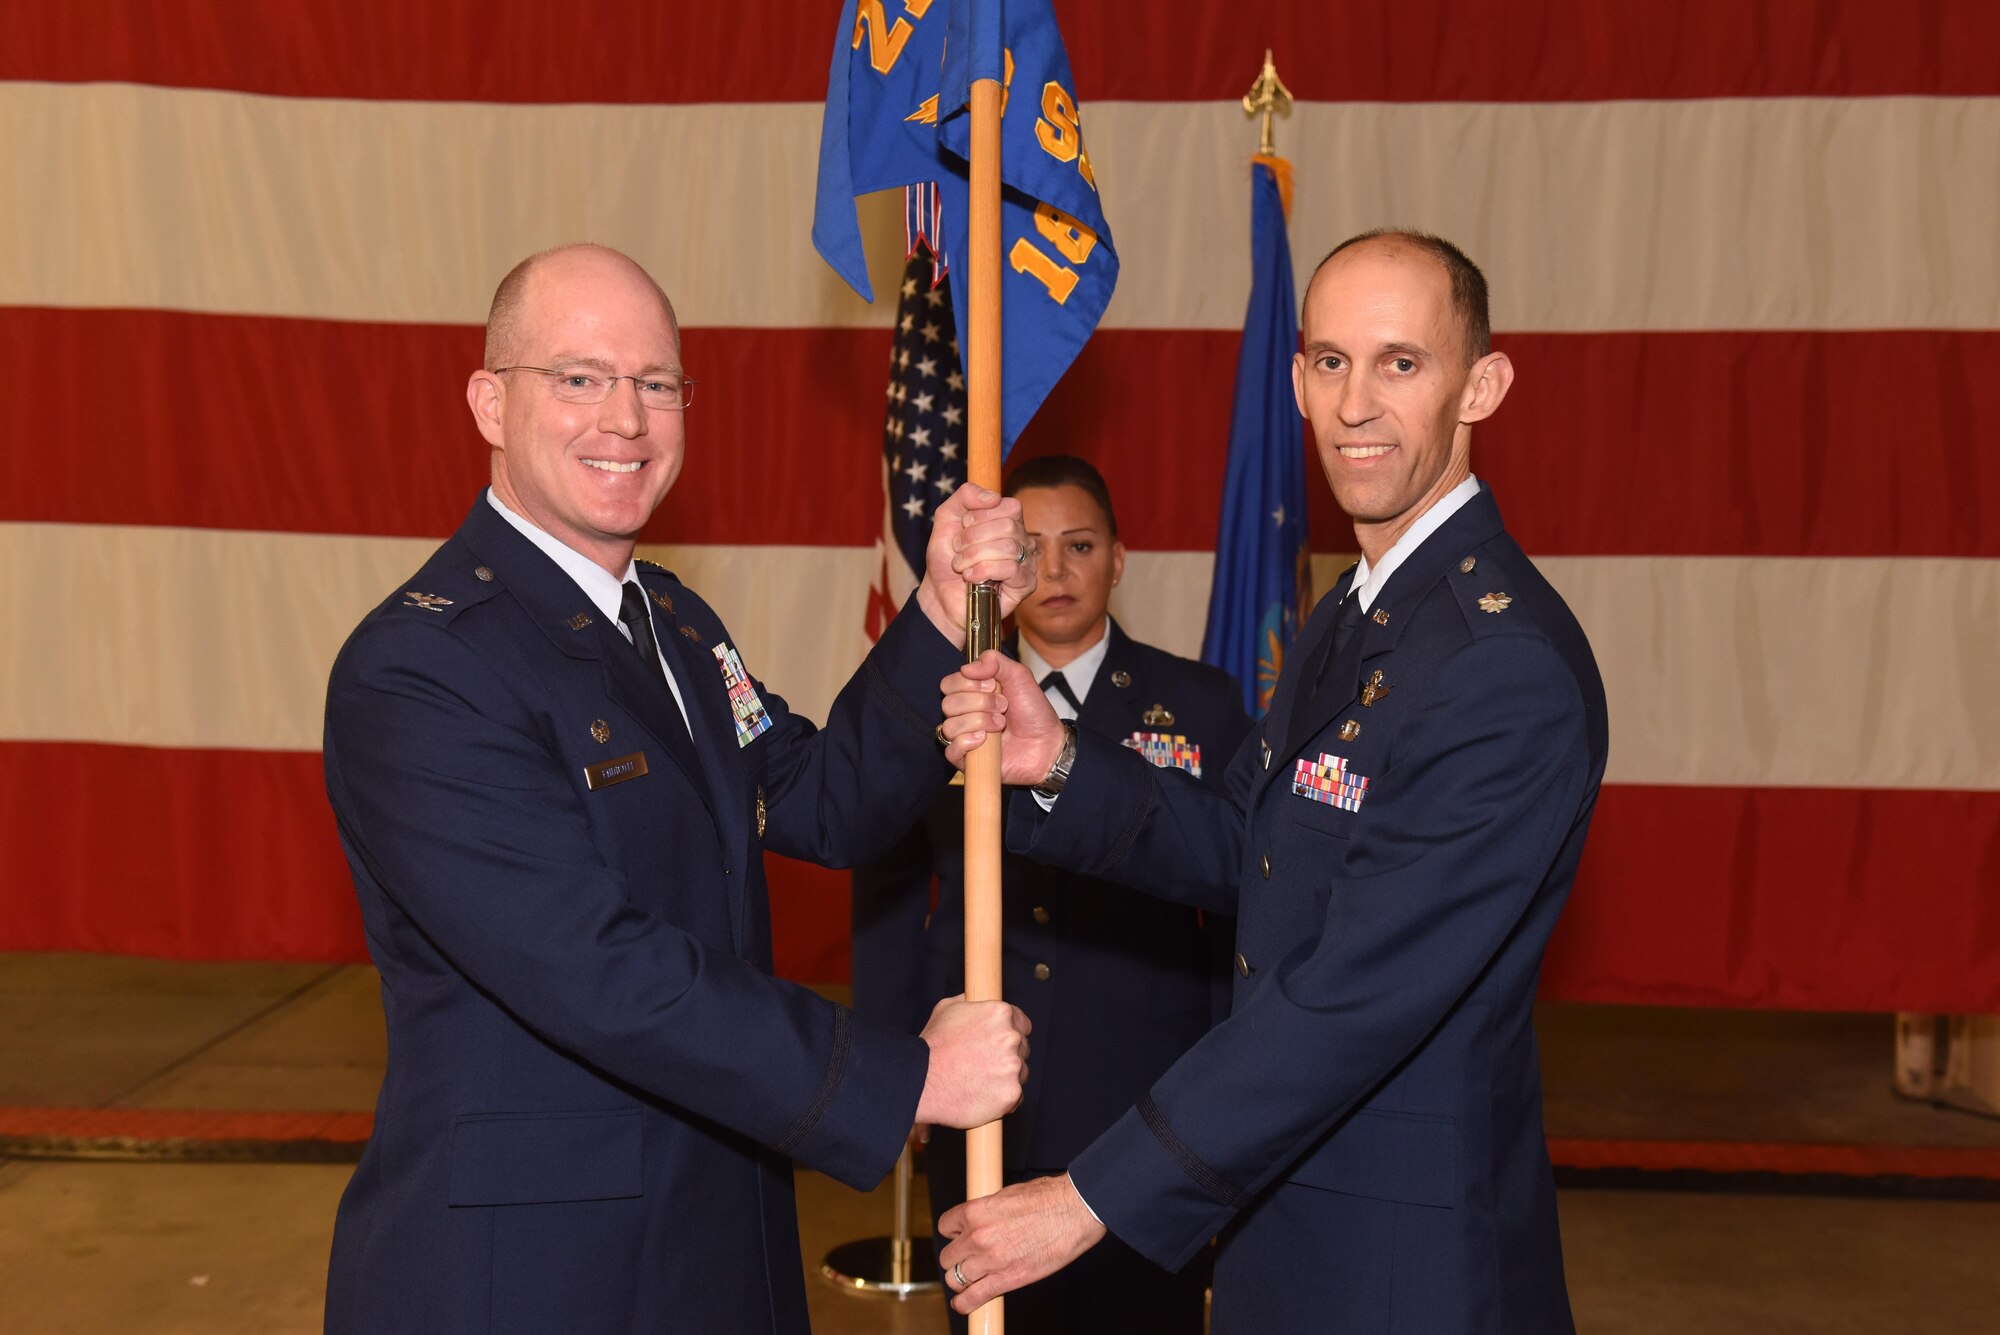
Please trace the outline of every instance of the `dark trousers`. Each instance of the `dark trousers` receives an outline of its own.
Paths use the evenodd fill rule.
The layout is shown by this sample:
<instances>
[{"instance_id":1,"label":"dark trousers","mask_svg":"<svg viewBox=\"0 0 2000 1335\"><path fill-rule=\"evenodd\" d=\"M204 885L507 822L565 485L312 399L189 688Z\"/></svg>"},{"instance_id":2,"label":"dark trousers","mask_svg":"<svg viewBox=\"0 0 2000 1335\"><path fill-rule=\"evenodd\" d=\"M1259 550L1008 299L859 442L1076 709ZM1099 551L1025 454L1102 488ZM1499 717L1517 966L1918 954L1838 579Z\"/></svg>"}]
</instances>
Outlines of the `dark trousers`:
<instances>
[{"instance_id":1,"label":"dark trousers","mask_svg":"<svg viewBox=\"0 0 2000 1335\"><path fill-rule=\"evenodd\" d=\"M1178 1273L1163 1270L1109 1234L1100 1243L1061 1271L1006 1295L1006 1322L1009 1335L1117 1335L1123 1331L1150 1335L1202 1335L1204 1299L1211 1264L1206 1252ZM940 1128L935 1130L924 1155L934 1221L964 1198L964 1134ZM1063 1173L1063 1168L1025 1169L1005 1173L1008 1184ZM966 1319L947 1309L953 1335L965 1335ZM940 1252L946 1240L933 1230Z\"/></svg>"}]
</instances>

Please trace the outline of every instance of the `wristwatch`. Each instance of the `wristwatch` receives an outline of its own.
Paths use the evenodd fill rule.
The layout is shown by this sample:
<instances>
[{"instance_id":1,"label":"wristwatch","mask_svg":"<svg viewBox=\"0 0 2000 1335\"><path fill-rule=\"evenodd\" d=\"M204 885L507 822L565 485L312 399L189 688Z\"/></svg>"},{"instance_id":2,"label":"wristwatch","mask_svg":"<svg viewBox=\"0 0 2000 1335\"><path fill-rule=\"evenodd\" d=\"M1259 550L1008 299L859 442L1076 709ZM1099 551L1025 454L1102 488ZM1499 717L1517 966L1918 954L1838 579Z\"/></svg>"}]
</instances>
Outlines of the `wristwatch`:
<instances>
[{"instance_id":1,"label":"wristwatch","mask_svg":"<svg viewBox=\"0 0 2000 1335\"><path fill-rule=\"evenodd\" d=\"M1065 733L1064 744L1045 778L1031 789L1036 795L1053 799L1062 791L1074 765L1077 753L1077 727L1074 720L1061 720Z\"/></svg>"}]
</instances>

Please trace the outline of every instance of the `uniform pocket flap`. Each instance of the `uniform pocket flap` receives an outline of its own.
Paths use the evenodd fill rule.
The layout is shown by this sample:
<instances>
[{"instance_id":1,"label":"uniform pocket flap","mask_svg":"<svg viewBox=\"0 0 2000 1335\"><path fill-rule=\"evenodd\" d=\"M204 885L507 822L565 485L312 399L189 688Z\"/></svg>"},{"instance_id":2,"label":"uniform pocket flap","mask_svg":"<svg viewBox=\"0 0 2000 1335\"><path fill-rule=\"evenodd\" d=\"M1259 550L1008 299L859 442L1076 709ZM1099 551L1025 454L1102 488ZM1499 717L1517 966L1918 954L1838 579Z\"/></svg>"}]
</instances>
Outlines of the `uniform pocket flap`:
<instances>
[{"instance_id":1,"label":"uniform pocket flap","mask_svg":"<svg viewBox=\"0 0 2000 1335\"><path fill-rule=\"evenodd\" d=\"M637 1197L642 1194L642 1127L639 1109L581 1113L537 1114L476 1114L457 1118L453 1129L448 1204L452 1206L527 1204Z\"/></svg>"},{"instance_id":2,"label":"uniform pocket flap","mask_svg":"<svg viewBox=\"0 0 2000 1335\"><path fill-rule=\"evenodd\" d=\"M1451 1119L1414 1114L1401 1114L1363 1109L1339 1127L1288 1174L1289 1181L1326 1190L1408 1204L1454 1208L1461 1198L1459 1133Z\"/></svg>"}]
</instances>

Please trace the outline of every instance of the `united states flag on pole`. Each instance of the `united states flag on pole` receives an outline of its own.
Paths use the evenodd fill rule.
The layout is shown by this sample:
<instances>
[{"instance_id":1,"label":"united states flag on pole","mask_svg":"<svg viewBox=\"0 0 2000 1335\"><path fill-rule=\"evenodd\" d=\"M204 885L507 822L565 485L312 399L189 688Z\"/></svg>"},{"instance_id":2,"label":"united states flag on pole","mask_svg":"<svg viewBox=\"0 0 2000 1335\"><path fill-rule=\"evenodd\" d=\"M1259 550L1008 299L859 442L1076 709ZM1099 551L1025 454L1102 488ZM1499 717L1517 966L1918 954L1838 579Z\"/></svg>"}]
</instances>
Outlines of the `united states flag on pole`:
<instances>
[{"instance_id":1,"label":"united states flag on pole","mask_svg":"<svg viewBox=\"0 0 2000 1335\"><path fill-rule=\"evenodd\" d=\"M883 441L886 513L878 582L868 602L867 629L870 640L877 639L921 576L924 551L937 505L966 480L965 385L948 287L942 284L941 260L936 268L922 246L913 244L901 285L893 338Z\"/></svg>"}]
</instances>

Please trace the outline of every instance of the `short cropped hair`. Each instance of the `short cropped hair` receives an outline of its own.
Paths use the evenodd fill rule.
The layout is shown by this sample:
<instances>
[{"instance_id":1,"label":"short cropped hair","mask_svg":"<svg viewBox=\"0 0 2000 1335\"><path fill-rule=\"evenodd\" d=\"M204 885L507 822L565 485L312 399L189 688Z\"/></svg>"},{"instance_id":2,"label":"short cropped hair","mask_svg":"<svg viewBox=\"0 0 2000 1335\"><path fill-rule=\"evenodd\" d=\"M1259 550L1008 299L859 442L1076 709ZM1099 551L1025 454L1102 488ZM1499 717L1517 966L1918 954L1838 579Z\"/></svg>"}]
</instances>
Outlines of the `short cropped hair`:
<instances>
[{"instance_id":1,"label":"short cropped hair","mask_svg":"<svg viewBox=\"0 0 2000 1335\"><path fill-rule=\"evenodd\" d=\"M677 345L680 339L677 316L667 295L644 269L622 253L594 243L581 242L561 245L538 252L520 261L503 277L494 293L485 328L484 367L488 372L513 363L522 355L520 345L522 314L529 277L536 266L550 257L573 250L594 250L617 256L639 269L659 295Z\"/></svg>"},{"instance_id":2,"label":"short cropped hair","mask_svg":"<svg viewBox=\"0 0 2000 1335\"><path fill-rule=\"evenodd\" d=\"M1108 487L1099 471L1085 459L1070 455L1049 455L1030 458L1015 466L1008 474L1003 485L1003 495L1011 497L1024 490L1072 485L1083 489L1094 499L1104 514L1111 539L1118 539L1118 527Z\"/></svg>"},{"instance_id":3,"label":"short cropped hair","mask_svg":"<svg viewBox=\"0 0 2000 1335\"><path fill-rule=\"evenodd\" d=\"M1491 352L1488 286L1482 271L1453 243L1433 234L1385 227L1360 233L1340 243L1319 263L1321 267L1348 248L1373 240L1400 241L1431 256L1445 271L1449 279L1452 305L1465 337L1468 364Z\"/></svg>"}]
</instances>

